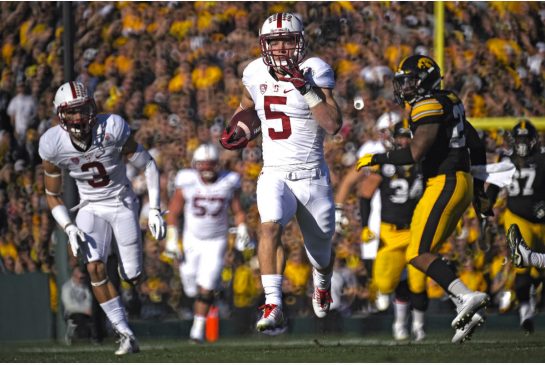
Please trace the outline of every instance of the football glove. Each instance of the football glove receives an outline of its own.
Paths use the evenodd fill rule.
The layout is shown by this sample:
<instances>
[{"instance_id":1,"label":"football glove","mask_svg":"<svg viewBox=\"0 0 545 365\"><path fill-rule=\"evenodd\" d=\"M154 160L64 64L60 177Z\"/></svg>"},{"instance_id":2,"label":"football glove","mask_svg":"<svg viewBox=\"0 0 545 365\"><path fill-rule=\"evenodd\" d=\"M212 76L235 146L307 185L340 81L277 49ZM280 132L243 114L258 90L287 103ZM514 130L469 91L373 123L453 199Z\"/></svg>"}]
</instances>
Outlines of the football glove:
<instances>
[{"instance_id":1,"label":"football glove","mask_svg":"<svg viewBox=\"0 0 545 365\"><path fill-rule=\"evenodd\" d=\"M302 94L300 95L305 95L311 88L311 86L305 78L304 74L302 70L300 70L299 66L290 59L286 59L286 65L281 65L281 69L290 77L279 77L279 80L292 83L295 88Z\"/></svg>"},{"instance_id":2,"label":"football glove","mask_svg":"<svg viewBox=\"0 0 545 365\"><path fill-rule=\"evenodd\" d=\"M244 134L239 137L235 135L237 128L233 127L226 127L223 132L219 142L226 149L231 150L235 150L244 148L248 144L248 140Z\"/></svg>"},{"instance_id":3,"label":"football glove","mask_svg":"<svg viewBox=\"0 0 545 365\"><path fill-rule=\"evenodd\" d=\"M494 215L492 209L492 205L488 197L484 191L479 189L475 194L473 201L473 205L476 212L481 218L483 218Z\"/></svg>"},{"instance_id":4,"label":"football glove","mask_svg":"<svg viewBox=\"0 0 545 365\"><path fill-rule=\"evenodd\" d=\"M247 227L245 223L242 223L237 226L237 229L235 241L235 248L239 251L243 251L247 248L248 248L250 242L250 238Z\"/></svg>"},{"instance_id":5,"label":"football glove","mask_svg":"<svg viewBox=\"0 0 545 365\"><path fill-rule=\"evenodd\" d=\"M341 204L336 204L335 207L335 229L336 233L341 233L345 227L349 224L349 221L344 212L343 205Z\"/></svg>"},{"instance_id":6,"label":"football glove","mask_svg":"<svg viewBox=\"0 0 545 365\"><path fill-rule=\"evenodd\" d=\"M165 248L165 255L172 258L179 258L183 255L178 244L178 231L176 227L172 226L168 226L167 228Z\"/></svg>"},{"instance_id":7,"label":"football glove","mask_svg":"<svg viewBox=\"0 0 545 365\"><path fill-rule=\"evenodd\" d=\"M533 210L535 218L539 219L543 219L541 218L545 217L545 201L539 201L534 205Z\"/></svg>"},{"instance_id":8,"label":"football glove","mask_svg":"<svg viewBox=\"0 0 545 365\"><path fill-rule=\"evenodd\" d=\"M86 240L85 233L74 224L72 223L71 223L66 226L65 231L69 239L69 243L74 257L77 257L79 246L79 242L85 242Z\"/></svg>"},{"instance_id":9,"label":"football glove","mask_svg":"<svg viewBox=\"0 0 545 365\"><path fill-rule=\"evenodd\" d=\"M162 214L158 208L150 208L148 218L148 226L153 237L157 240L161 240L165 238L166 232L166 224L163 219Z\"/></svg>"},{"instance_id":10,"label":"football glove","mask_svg":"<svg viewBox=\"0 0 545 365\"><path fill-rule=\"evenodd\" d=\"M376 237L374 233L370 230L368 226L366 226L362 228L361 235L360 235L362 243L366 244L373 240Z\"/></svg>"},{"instance_id":11,"label":"football glove","mask_svg":"<svg viewBox=\"0 0 545 365\"><path fill-rule=\"evenodd\" d=\"M356 166L356 170L358 171L364 167L374 165L372 162L372 161L374 154L368 153L366 154L365 154L357 161Z\"/></svg>"}]
</instances>

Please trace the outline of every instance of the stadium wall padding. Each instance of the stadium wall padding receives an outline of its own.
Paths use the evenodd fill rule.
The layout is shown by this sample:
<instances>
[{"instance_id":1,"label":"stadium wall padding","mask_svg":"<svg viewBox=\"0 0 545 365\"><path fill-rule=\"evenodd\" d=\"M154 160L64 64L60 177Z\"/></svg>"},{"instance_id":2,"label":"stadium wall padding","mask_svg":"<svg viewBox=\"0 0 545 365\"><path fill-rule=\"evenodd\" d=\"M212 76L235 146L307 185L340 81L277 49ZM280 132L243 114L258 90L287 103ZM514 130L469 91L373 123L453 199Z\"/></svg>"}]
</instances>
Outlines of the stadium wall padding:
<instances>
[{"instance_id":1,"label":"stadium wall padding","mask_svg":"<svg viewBox=\"0 0 545 365\"><path fill-rule=\"evenodd\" d=\"M49 283L48 275L43 273L29 273L20 275L0 275L0 341L42 340L51 339L53 336L53 315L50 308Z\"/></svg>"}]
</instances>

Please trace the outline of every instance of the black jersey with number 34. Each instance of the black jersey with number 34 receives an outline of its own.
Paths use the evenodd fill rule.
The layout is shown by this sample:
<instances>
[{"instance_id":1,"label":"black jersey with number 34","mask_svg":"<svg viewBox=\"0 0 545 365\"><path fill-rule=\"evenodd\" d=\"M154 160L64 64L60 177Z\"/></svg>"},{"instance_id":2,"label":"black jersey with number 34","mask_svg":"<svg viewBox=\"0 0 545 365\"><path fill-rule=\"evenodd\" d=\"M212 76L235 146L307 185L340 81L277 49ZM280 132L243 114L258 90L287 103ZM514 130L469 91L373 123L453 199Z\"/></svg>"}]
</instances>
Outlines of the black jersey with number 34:
<instances>
[{"instance_id":1,"label":"black jersey with number 34","mask_svg":"<svg viewBox=\"0 0 545 365\"><path fill-rule=\"evenodd\" d=\"M522 160L512 157L510 158L517 168L511 184L507 189L508 193L507 208L515 214L533 223L545 223L545 153L536 153Z\"/></svg>"},{"instance_id":2,"label":"black jersey with number 34","mask_svg":"<svg viewBox=\"0 0 545 365\"><path fill-rule=\"evenodd\" d=\"M400 228L404 227L408 228L410 224L415 207L423 192L423 180L418 165L397 166L386 164L381 167L380 173L382 180L379 187L381 196L381 221L386 223L393 224Z\"/></svg>"}]
</instances>

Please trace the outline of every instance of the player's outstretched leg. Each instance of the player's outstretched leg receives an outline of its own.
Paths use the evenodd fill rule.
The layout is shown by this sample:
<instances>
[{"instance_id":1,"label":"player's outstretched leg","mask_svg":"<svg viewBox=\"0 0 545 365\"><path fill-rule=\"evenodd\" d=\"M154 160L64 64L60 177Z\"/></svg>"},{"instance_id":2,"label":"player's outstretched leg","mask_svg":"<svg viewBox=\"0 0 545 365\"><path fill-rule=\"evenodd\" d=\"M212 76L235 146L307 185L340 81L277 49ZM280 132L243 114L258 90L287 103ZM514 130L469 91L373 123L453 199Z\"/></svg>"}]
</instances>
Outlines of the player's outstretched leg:
<instances>
[{"instance_id":1,"label":"player's outstretched leg","mask_svg":"<svg viewBox=\"0 0 545 365\"><path fill-rule=\"evenodd\" d=\"M530 264L530 258L531 250L526 244L520 232L520 230L517 224L512 224L508 230L507 236L507 240L510 251L511 260L516 267L528 267Z\"/></svg>"}]
</instances>

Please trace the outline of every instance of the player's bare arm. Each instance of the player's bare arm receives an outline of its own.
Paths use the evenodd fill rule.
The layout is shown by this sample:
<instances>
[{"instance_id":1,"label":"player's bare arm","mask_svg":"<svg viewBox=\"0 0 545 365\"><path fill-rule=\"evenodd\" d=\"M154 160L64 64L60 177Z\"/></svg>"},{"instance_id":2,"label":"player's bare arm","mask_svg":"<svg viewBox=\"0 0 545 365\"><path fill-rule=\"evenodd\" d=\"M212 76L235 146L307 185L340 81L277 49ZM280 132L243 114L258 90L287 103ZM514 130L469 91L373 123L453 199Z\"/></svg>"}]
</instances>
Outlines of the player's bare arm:
<instances>
[{"instance_id":1,"label":"player's bare arm","mask_svg":"<svg viewBox=\"0 0 545 365\"><path fill-rule=\"evenodd\" d=\"M237 226L240 224L245 223L245 213L244 213L240 199L240 196L241 190L236 190L233 195L233 199L231 201L230 208L231 206L231 211L234 217L234 221Z\"/></svg>"},{"instance_id":2,"label":"player's bare arm","mask_svg":"<svg viewBox=\"0 0 545 365\"><path fill-rule=\"evenodd\" d=\"M185 204L185 200L181 189L176 189L169 203L168 208L168 213L166 216L166 221L168 228L177 226L178 218L182 214Z\"/></svg>"},{"instance_id":3,"label":"player's bare arm","mask_svg":"<svg viewBox=\"0 0 545 365\"><path fill-rule=\"evenodd\" d=\"M62 198L61 192L62 184L62 170L57 166L48 161L44 160L43 162L44 174L44 180L46 196L47 203L50 209L52 209L59 205L64 205Z\"/></svg>"},{"instance_id":4,"label":"player's bare arm","mask_svg":"<svg viewBox=\"0 0 545 365\"><path fill-rule=\"evenodd\" d=\"M342 125L342 117L340 109L333 96L332 90L327 88L312 88L323 101L311 108L311 112L318 123L328 134L334 135L339 131Z\"/></svg>"},{"instance_id":5,"label":"player's bare arm","mask_svg":"<svg viewBox=\"0 0 545 365\"><path fill-rule=\"evenodd\" d=\"M420 161L425 155L435 141L440 125L439 123L431 123L420 125L416 130L414 136L410 145L410 149L413 160L416 162Z\"/></svg>"}]
</instances>

